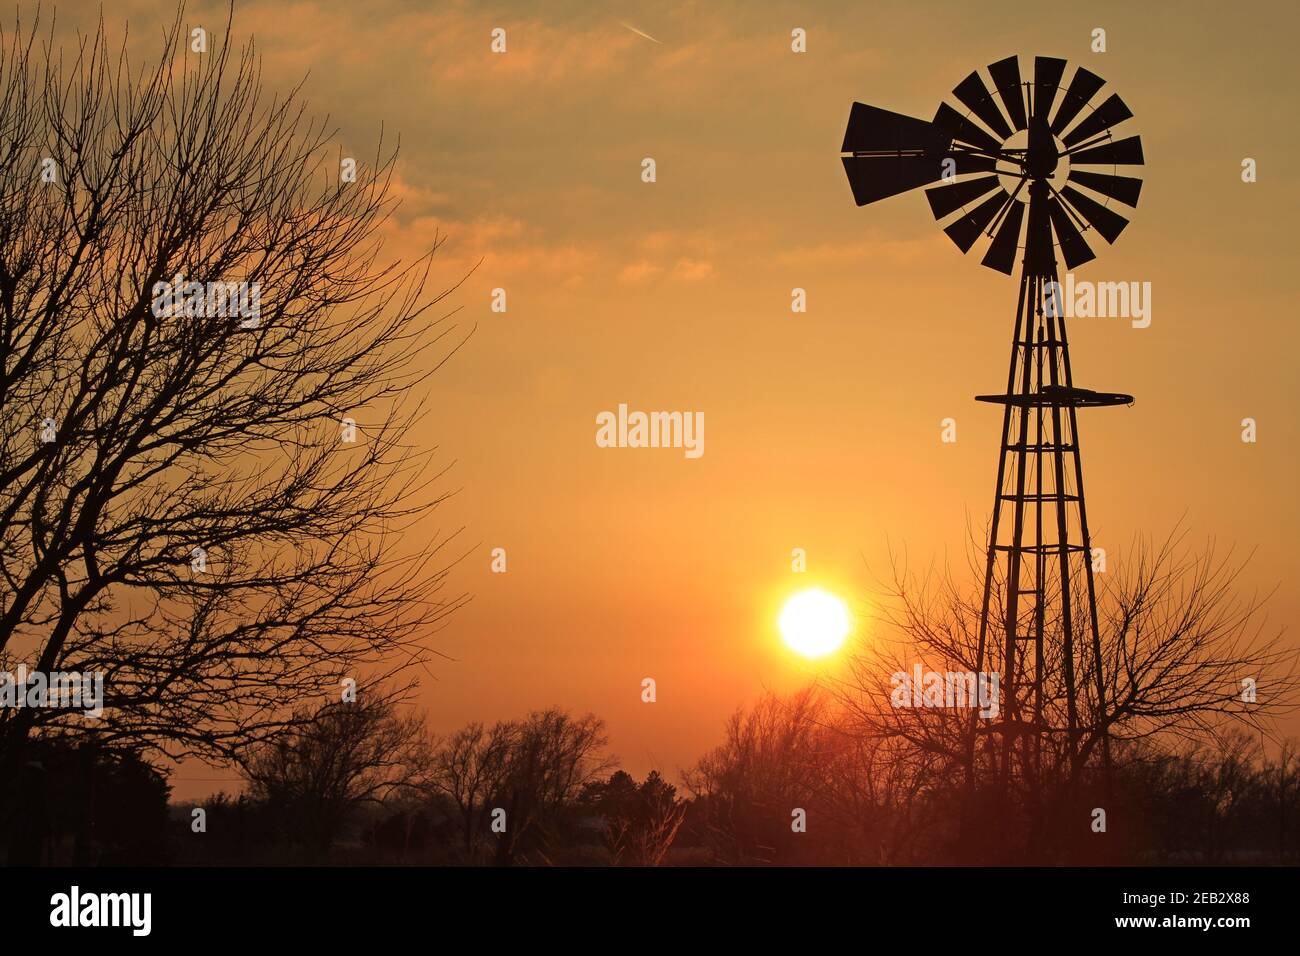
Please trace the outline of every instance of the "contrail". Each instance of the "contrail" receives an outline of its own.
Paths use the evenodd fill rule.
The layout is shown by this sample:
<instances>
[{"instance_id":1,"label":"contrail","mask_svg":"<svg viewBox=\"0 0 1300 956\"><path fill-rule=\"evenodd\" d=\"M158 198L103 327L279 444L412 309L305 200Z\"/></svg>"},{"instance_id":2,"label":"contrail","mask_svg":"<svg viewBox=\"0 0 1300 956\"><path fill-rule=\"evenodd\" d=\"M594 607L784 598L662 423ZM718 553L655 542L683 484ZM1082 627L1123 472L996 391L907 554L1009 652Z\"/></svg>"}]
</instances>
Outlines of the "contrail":
<instances>
[{"instance_id":1,"label":"contrail","mask_svg":"<svg viewBox=\"0 0 1300 956\"><path fill-rule=\"evenodd\" d=\"M626 23L621 23L622 26L640 36L662 45L661 41L660 41L639 29L636 28Z\"/></svg>"}]
</instances>

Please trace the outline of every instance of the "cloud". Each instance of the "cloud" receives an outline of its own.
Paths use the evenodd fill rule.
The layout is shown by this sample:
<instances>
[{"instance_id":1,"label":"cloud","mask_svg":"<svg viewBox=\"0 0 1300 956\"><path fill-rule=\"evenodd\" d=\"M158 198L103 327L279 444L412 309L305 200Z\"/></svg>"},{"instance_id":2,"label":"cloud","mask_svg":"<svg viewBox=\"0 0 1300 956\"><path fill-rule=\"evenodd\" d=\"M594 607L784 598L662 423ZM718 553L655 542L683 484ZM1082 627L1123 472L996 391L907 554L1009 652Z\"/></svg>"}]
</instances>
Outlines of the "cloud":
<instances>
[{"instance_id":1,"label":"cloud","mask_svg":"<svg viewBox=\"0 0 1300 956\"><path fill-rule=\"evenodd\" d=\"M657 277L662 274L663 268L645 259L641 259L626 265L620 270L618 277L619 281L631 284L639 284Z\"/></svg>"},{"instance_id":2,"label":"cloud","mask_svg":"<svg viewBox=\"0 0 1300 956\"><path fill-rule=\"evenodd\" d=\"M399 169L394 170L389 185L389 197L400 202L394 213L395 218L405 221L428 215L438 210L448 209L452 204L452 197L447 193L407 180Z\"/></svg>"},{"instance_id":3,"label":"cloud","mask_svg":"<svg viewBox=\"0 0 1300 956\"><path fill-rule=\"evenodd\" d=\"M698 281L714 277L715 271L713 264L709 261L686 258L679 258L672 271L673 278L683 281Z\"/></svg>"},{"instance_id":4,"label":"cloud","mask_svg":"<svg viewBox=\"0 0 1300 956\"><path fill-rule=\"evenodd\" d=\"M511 283L526 279L542 279L557 285L571 287L582 284L591 275L607 272L608 259L595 243L568 240L552 241L544 230L517 218L501 215L475 217L467 220L431 215L418 217L402 223L390 222L384 232L390 254L409 259L423 254L437 242L442 243L437 256L440 267L452 274L464 274L475 268L494 277L494 282Z\"/></svg>"},{"instance_id":5,"label":"cloud","mask_svg":"<svg viewBox=\"0 0 1300 956\"><path fill-rule=\"evenodd\" d=\"M692 282L708 279L717 275L712 255L719 244L711 234L678 230L657 230L645 234L635 241L634 257L621 268L618 274L619 281L630 284L640 284L664 277L675 281Z\"/></svg>"}]
</instances>

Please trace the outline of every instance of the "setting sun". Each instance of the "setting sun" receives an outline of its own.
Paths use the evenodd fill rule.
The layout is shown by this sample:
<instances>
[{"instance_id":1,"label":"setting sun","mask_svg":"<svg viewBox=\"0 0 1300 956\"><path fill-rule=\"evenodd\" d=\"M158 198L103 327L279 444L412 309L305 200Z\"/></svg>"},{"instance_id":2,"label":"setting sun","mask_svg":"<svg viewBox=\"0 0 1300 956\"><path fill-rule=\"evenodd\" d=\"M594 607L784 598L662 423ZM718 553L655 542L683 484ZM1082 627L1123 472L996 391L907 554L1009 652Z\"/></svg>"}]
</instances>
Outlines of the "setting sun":
<instances>
[{"instance_id":1,"label":"setting sun","mask_svg":"<svg viewBox=\"0 0 1300 956\"><path fill-rule=\"evenodd\" d=\"M811 589L797 593L787 600L781 612L778 623L784 642L794 651L808 658L820 658L840 648L851 629L850 617L845 603L834 595L819 589Z\"/></svg>"}]
</instances>

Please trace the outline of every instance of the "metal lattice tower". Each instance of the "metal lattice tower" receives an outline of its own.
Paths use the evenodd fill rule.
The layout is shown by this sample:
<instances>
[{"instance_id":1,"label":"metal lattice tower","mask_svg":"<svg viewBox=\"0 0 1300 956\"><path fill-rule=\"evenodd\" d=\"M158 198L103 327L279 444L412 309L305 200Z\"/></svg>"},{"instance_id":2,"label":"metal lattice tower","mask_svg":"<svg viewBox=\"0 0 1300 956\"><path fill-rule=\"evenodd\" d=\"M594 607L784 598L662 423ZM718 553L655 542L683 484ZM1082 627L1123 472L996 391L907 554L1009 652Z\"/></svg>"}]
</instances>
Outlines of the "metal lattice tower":
<instances>
[{"instance_id":1,"label":"metal lattice tower","mask_svg":"<svg viewBox=\"0 0 1300 956\"><path fill-rule=\"evenodd\" d=\"M1078 427L1078 409L1132 403L1130 395L1097 392L1075 386L1058 283L1060 261L1068 270L1095 258L1085 234L1093 231L1112 244L1129 221L1111 205L1137 206L1142 181L1115 173L1115 166L1143 164L1140 138L1116 138L1111 130L1133 115L1119 96L1098 97L1105 81L1081 66L1063 87L1066 60L1036 56L1032 82L1022 82L1017 56L988 66L992 89L975 70L952 91L965 113L943 103L929 122L855 102L842 146L844 166L858 206L923 186L936 221L950 220L944 231L964 253L984 242L982 264L1011 276L1020 264L1019 287L1007 385L1003 393L975 397L1003 408L1002 436L984 582L977 669L984 670L993 640L999 642L1003 663L1000 761L1002 778L1035 775L1046 735L1061 735L1073 773L1078 767L1081 699L1090 698L1093 712L1105 713L1105 687ZM1048 719L1043 698L1047 668L1058 668L1064 691L1064 725ZM1100 750L1108 772L1110 751L1103 727Z\"/></svg>"}]
</instances>

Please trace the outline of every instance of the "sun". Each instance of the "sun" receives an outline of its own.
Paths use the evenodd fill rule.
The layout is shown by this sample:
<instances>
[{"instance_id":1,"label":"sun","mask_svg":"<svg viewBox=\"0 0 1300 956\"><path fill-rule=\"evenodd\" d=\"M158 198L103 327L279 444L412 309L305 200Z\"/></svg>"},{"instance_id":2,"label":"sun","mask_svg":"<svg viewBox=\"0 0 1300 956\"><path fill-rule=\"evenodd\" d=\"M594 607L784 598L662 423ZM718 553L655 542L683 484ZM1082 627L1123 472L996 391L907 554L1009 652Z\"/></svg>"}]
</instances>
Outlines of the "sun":
<instances>
[{"instance_id":1,"label":"sun","mask_svg":"<svg viewBox=\"0 0 1300 956\"><path fill-rule=\"evenodd\" d=\"M785 644L797 653L809 658L824 657L841 647L851 630L851 622L846 604L837 597L821 589L808 589L795 594L787 600L777 621Z\"/></svg>"}]
</instances>

